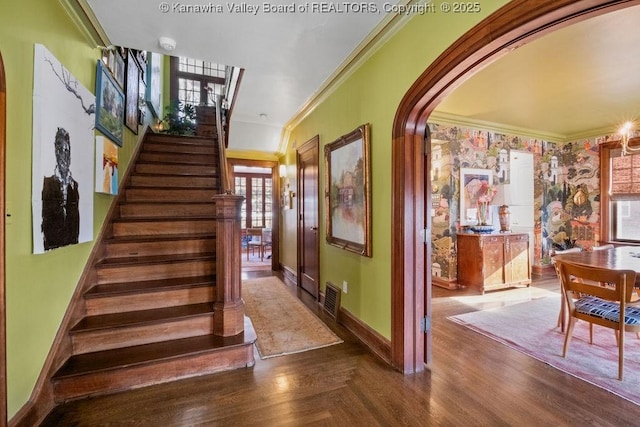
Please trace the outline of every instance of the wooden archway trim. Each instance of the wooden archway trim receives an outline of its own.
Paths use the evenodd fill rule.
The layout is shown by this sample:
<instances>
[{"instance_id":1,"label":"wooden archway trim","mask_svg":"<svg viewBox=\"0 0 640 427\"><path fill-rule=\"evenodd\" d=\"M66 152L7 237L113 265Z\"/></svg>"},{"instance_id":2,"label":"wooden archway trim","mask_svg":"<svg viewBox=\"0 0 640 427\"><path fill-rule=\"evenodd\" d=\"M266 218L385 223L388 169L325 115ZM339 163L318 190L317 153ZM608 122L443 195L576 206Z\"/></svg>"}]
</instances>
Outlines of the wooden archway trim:
<instances>
[{"instance_id":1,"label":"wooden archway trim","mask_svg":"<svg viewBox=\"0 0 640 427\"><path fill-rule=\"evenodd\" d=\"M7 404L7 382L6 359L6 289L5 238L6 234L5 223L5 216L6 208L5 201L6 141L6 83L3 59L0 52L0 425L5 426L7 422L8 411Z\"/></svg>"},{"instance_id":2,"label":"wooden archway trim","mask_svg":"<svg viewBox=\"0 0 640 427\"><path fill-rule=\"evenodd\" d=\"M430 358L430 344L425 355L425 339L430 340L430 333L424 335L419 328L423 315L430 312L430 276L427 262L430 258L430 248L420 237L421 230L430 227L430 220L425 214L425 207L430 198L430 188L425 188L428 164L424 157L424 141L426 136L426 121L439 102L478 70L523 44L570 24L620 9L640 4L640 0L589 0L577 2L573 0L513 0L492 14L466 33L438 57L413 84L401 101L394 120L392 139L392 293L391 361L394 367L404 373L421 372Z\"/></svg>"}]
</instances>

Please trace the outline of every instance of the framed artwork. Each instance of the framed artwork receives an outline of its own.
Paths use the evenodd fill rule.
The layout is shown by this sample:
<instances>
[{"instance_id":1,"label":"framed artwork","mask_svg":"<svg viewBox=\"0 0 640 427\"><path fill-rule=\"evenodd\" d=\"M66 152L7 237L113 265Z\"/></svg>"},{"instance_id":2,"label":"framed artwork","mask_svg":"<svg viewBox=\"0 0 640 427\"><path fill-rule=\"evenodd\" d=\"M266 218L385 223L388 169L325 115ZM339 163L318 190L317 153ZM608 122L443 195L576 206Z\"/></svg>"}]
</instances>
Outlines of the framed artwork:
<instances>
[{"instance_id":1,"label":"framed artwork","mask_svg":"<svg viewBox=\"0 0 640 427\"><path fill-rule=\"evenodd\" d=\"M95 157L96 157L95 174L95 192L113 195L118 195L118 147L106 137L98 135L95 138L96 142Z\"/></svg>"},{"instance_id":2,"label":"framed artwork","mask_svg":"<svg viewBox=\"0 0 640 427\"><path fill-rule=\"evenodd\" d=\"M365 124L325 146L325 200L326 222L326 239L329 244L368 257L372 256L371 232L370 125Z\"/></svg>"},{"instance_id":3,"label":"framed artwork","mask_svg":"<svg viewBox=\"0 0 640 427\"><path fill-rule=\"evenodd\" d=\"M98 130L105 134L108 138L121 147L123 143L124 117L125 104L124 95L122 91L100 59L97 63L96 92L96 116L95 125Z\"/></svg>"},{"instance_id":4,"label":"framed artwork","mask_svg":"<svg viewBox=\"0 0 640 427\"><path fill-rule=\"evenodd\" d=\"M117 50L114 54L115 61L114 62L114 66L112 70L113 75L116 81L121 88L125 89L125 62L123 56Z\"/></svg>"},{"instance_id":5,"label":"framed artwork","mask_svg":"<svg viewBox=\"0 0 640 427\"><path fill-rule=\"evenodd\" d=\"M126 107L125 124L134 134L138 134L139 106L140 73L140 70L137 62L134 57L130 49L127 54L127 65L126 88Z\"/></svg>"},{"instance_id":6,"label":"framed artwork","mask_svg":"<svg viewBox=\"0 0 640 427\"><path fill-rule=\"evenodd\" d=\"M32 171L32 222L33 254L40 254L59 248L93 240L93 217L94 195L93 191L94 167L94 153L95 97L44 45L36 44L34 50Z\"/></svg>"},{"instance_id":7,"label":"framed artwork","mask_svg":"<svg viewBox=\"0 0 640 427\"><path fill-rule=\"evenodd\" d=\"M477 206L478 208L477 200L492 183L493 179L493 174L491 169L461 168L460 175L460 224L464 226L472 226L477 224Z\"/></svg>"},{"instance_id":8,"label":"framed artwork","mask_svg":"<svg viewBox=\"0 0 640 427\"><path fill-rule=\"evenodd\" d=\"M161 65L162 55L155 53L151 53L147 58L147 80L146 101L151 112L154 117L160 118L161 112L160 98L161 72Z\"/></svg>"}]
</instances>

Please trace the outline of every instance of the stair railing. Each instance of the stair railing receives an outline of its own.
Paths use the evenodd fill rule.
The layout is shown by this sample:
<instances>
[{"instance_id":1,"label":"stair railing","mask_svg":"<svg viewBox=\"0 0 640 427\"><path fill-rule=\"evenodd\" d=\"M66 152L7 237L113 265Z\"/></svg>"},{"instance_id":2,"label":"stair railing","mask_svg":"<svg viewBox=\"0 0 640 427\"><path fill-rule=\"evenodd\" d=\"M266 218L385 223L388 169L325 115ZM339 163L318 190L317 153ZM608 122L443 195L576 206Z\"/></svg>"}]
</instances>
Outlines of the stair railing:
<instances>
[{"instance_id":1,"label":"stair railing","mask_svg":"<svg viewBox=\"0 0 640 427\"><path fill-rule=\"evenodd\" d=\"M244 303L241 297L241 207L244 197L234 194L234 188L226 156L226 138L224 128L223 114L222 97L218 96L216 100L216 124L218 136L220 179L221 193L213 197L216 207L216 294L214 306L213 327L215 335L224 336L234 336L244 332L245 317Z\"/></svg>"},{"instance_id":2,"label":"stair railing","mask_svg":"<svg viewBox=\"0 0 640 427\"><path fill-rule=\"evenodd\" d=\"M233 181L229 174L229 168L226 153L226 136L224 128L225 122L222 111L223 110L222 97L217 95L215 113L216 111L216 122L218 141L220 163L221 185L222 193L229 194L234 194L234 188Z\"/></svg>"}]
</instances>

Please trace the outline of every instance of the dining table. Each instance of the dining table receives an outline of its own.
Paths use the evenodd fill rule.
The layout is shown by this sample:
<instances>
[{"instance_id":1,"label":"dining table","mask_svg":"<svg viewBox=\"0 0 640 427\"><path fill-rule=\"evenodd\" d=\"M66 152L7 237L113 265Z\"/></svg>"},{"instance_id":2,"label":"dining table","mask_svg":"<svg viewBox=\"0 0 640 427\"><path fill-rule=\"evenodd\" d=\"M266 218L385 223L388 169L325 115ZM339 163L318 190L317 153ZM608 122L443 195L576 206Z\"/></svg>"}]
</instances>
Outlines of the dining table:
<instances>
[{"instance_id":1,"label":"dining table","mask_svg":"<svg viewBox=\"0 0 640 427\"><path fill-rule=\"evenodd\" d=\"M555 259L588 266L605 268L615 270L633 270L640 275L640 246L619 246L611 249L594 251L585 251L555 255Z\"/></svg>"}]
</instances>

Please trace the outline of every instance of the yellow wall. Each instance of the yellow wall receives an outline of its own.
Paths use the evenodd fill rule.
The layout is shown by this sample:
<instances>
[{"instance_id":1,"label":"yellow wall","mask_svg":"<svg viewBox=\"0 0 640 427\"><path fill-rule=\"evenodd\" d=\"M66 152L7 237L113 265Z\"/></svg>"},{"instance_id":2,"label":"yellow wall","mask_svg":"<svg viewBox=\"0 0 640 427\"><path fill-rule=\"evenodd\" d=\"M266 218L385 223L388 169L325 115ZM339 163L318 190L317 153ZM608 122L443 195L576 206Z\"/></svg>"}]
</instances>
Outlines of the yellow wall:
<instances>
[{"instance_id":1,"label":"yellow wall","mask_svg":"<svg viewBox=\"0 0 640 427\"><path fill-rule=\"evenodd\" d=\"M7 81L7 129L6 198L12 221L6 225L6 262L8 409L10 418L26 403L29 398L93 245L92 242L65 247L39 255L32 255L31 176L32 152L32 103L34 43L43 44L90 92L95 93L96 60L100 57L100 49L92 49L57 1L23 0L3 2L0 18L0 50L3 56ZM94 237L99 232L113 197L104 194L94 193ZM119 151L119 170L121 178L129 162L138 137L125 128L124 145Z\"/></svg>"},{"instance_id":2,"label":"yellow wall","mask_svg":"<svg viewBox=\"0 0 640 427\"><path fill-rule=\"evenodd\" d=\"M436 12L415 16L300 123L292 130L287 146L287 152L280 161L289 165L295 163L295 149L315 135L320 135L320 194L324 195L324 146L366 122L371 124L372 224L373 257L368 258L325 244L325 217L324 200L321 200L321 216L319 225L320 247L320 281L322 288L327 281L341 287L344 280L348 282L348 293L342 295L341 306L388 339L391 335L391 175L391 133L394 116L402 98L410 86L437 56L467 30L506 2L499 0L481 1L481 13L458 14L441 12L437 1ZM283 242L296 242L296 211L285 211L283 215ZM281 250L283 264L295 272L296 266L295 244L283 243Z\"/></svg>"}]
</instances>

